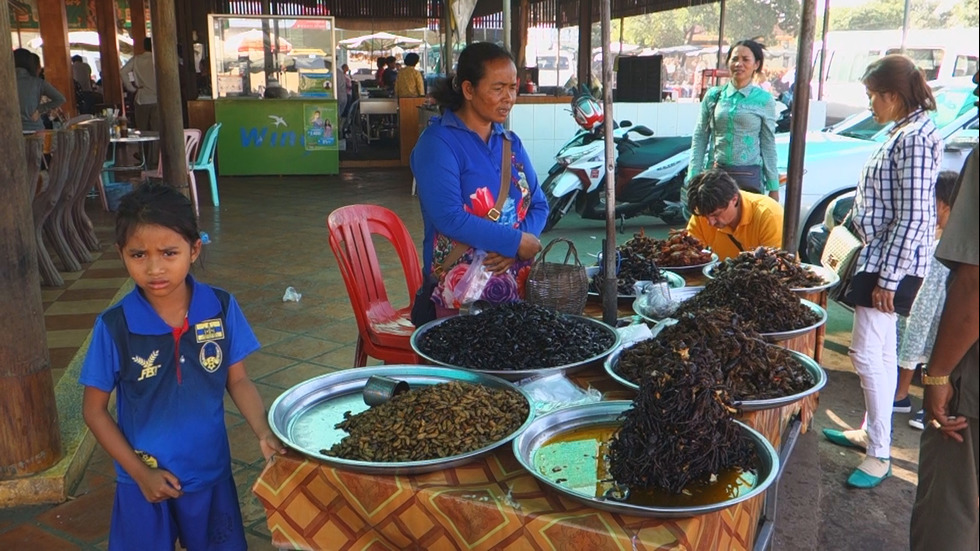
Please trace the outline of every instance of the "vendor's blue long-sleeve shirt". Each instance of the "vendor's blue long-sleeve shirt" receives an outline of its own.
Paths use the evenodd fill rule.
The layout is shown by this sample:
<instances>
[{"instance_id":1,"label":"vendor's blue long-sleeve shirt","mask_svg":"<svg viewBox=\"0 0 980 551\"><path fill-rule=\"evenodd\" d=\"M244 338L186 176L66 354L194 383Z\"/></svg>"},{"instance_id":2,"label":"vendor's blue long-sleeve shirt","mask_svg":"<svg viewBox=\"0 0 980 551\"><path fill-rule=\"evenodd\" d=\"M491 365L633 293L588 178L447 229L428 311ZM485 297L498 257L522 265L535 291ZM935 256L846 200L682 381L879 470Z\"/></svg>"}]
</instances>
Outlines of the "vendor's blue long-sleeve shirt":
<instances>
[{"instance_id":1,"label":"vendor's blue long-sleeve shirt","mask_svg":"<svg viewBox=\"0 0 980 551\"><path fill-rule=\"evenodd\" d=\"M434 244L437 233L475 248L512 257L516 256L523 232L539 235L545 224L548 212L547 200L541 190L534 170L519 138L510 132L514 161L513 174L523 173L529 186L531 202L525 218L516 228L488 220L466 212L463 207L471 204L470 195L485 186L495 199L499 192L504 128L494 123L488 144L448 109L441 118L434 118L421 136L411 155L411 167L416 180L424 224L424 236L422 245L424 270L428 274L432 261ZM521 200L521 190L511 181L509 197L515 201Z\"/></svg>"}]
</instances>

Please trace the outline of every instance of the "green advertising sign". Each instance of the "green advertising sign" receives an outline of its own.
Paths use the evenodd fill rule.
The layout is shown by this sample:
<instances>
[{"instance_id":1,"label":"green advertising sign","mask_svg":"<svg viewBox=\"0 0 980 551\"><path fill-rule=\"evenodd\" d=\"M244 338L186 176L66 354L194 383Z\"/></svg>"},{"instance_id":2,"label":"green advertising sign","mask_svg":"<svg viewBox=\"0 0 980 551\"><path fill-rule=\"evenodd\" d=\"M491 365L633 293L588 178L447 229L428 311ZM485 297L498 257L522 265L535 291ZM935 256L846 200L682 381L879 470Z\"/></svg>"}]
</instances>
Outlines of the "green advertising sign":
<instances>
[{"instance_id":1,"label":"green advertising sign","mask_svg":"<svg viewBox=\"0 0 980 551\"><path fill-rule=\"evenodd\" d=\"M220 175L270 175L339 174L337 104L336 100L274 99L241 99L220 99L215 102L216 121L223 123L218 142Z\"/></svg>"}]
</instances>

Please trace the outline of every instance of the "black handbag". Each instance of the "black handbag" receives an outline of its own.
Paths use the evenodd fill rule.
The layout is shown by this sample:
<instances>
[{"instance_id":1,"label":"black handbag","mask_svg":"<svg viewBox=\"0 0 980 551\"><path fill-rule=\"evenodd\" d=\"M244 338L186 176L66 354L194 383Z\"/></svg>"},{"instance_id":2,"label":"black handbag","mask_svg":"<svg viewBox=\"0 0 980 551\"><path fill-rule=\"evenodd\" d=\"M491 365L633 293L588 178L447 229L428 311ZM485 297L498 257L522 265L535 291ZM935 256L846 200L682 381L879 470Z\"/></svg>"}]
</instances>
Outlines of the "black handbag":
<instances>
[{"instance_id":1,"label":"black handbag","mask_svg":"<svg viewBox=\"0 0 980 551\"><path fill-rule=\"evenodd\" d=\"M436 319L436 310L435 303L430 299L439 281L438 277L433 274L430 274L423 277L423 281L422 285L416 292L410 315L411 322L417 327Z\"/></svg>"}]
</instances>

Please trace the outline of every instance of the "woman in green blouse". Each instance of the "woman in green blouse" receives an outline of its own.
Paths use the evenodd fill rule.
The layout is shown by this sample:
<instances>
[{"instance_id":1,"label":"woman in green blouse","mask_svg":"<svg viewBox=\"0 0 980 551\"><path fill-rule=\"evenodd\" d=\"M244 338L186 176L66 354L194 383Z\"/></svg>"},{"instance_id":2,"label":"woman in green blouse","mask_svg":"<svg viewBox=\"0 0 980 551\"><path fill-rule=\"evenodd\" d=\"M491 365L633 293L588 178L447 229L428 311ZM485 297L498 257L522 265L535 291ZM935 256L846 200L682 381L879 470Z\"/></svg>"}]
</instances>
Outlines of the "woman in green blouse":
<instances>
[{"instance_id":1,"label":"woman in green blouse","mask_svg":"<svg viewBox=\"0 0 980 551\"><path fill-rule=\"evenodd\" d=\"M744 190L767 194L778 201L779 185L774 135L775 123L775 101L771 95L753 82L755 75L762 70L764 57L763 45L751 40L741 40L729 49L728 66L732 77L727 85L711 88L705 95L697 125L694 132L687 181L708 168L720 168L729 173Z\"/></svg>"}]
</instances>

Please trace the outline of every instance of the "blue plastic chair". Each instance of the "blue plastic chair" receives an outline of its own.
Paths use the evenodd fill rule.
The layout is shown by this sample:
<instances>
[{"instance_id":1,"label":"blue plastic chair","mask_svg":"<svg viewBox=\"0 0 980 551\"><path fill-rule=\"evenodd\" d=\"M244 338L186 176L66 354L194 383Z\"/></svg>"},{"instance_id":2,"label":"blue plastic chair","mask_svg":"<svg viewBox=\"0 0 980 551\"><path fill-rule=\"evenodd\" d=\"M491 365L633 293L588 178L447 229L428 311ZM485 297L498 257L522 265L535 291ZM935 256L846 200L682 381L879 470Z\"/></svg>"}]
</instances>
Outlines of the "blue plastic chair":
<instances>
[{"instance_id":1,"label":"blue plastic chair","mask_svg":"<svg viewBox=\"0 0 980 551\"><path fill-rule=\"evenodd\" d=\"M191 171L206 171L208 175L211 191L214 206L219 206L219 199L217 187L217 181L214 162L218 135L222 123L214 123L207 131L198 153L197 159L191 165Z\"/></svg>"}]
</instances>

